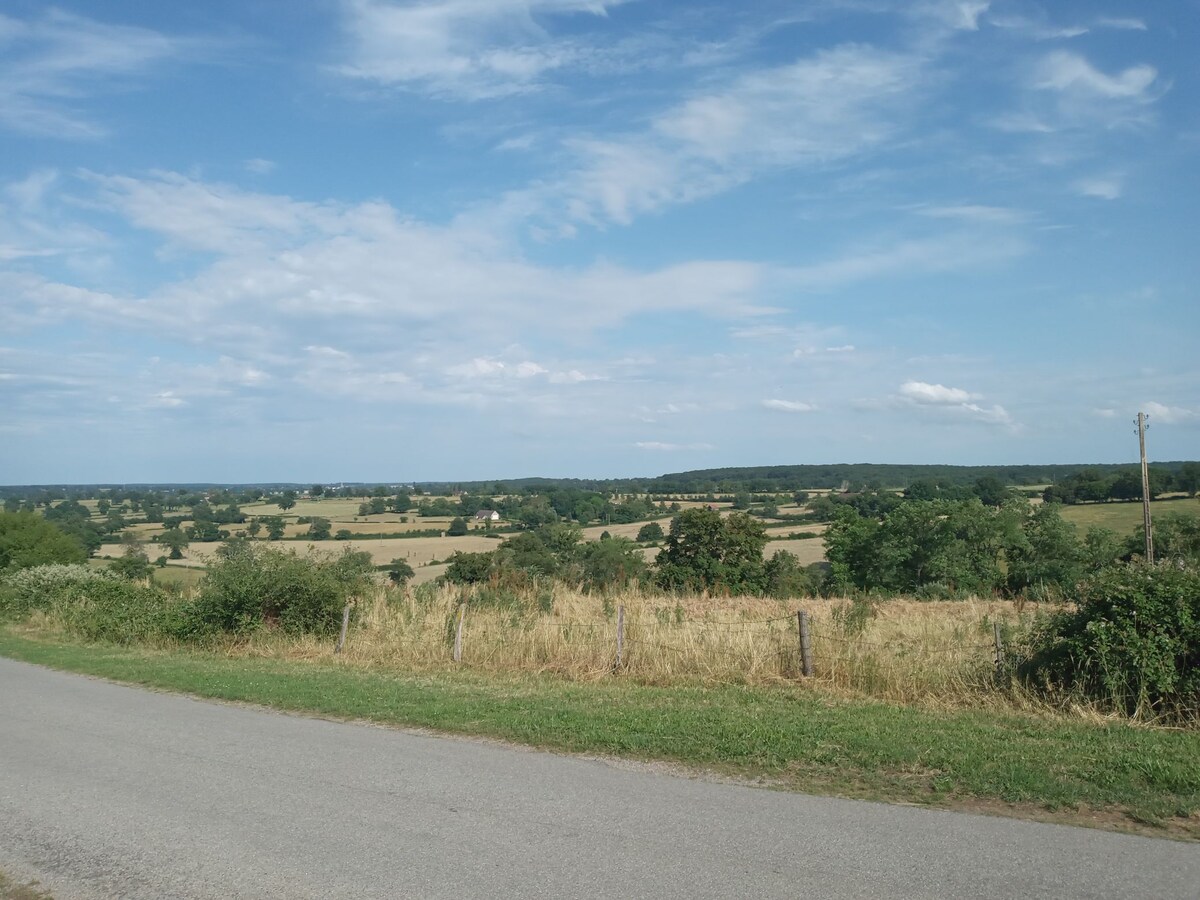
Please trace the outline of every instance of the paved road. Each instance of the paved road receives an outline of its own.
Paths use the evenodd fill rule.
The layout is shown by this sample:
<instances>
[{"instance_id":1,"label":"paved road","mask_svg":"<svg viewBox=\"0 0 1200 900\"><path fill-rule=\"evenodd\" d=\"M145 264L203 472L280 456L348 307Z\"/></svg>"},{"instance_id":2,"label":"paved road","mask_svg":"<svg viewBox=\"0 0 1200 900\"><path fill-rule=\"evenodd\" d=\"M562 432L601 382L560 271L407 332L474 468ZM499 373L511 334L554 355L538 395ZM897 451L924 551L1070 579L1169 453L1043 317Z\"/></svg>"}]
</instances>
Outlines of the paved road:
<instances>
[{"instance_id":1,"label":"paved road","mask_svg":"<svg viewBox=\"0 0 1200 900\"><path fill-rule=\"evenodd\" d=\"M36 875L61 898L266 897L562 898L935 897L1200 897L1200 847L1066 827L799 795L681 778L633 767L360 725L335 723L148 692L0 659L0 868L22 877Z\"/></svg>"}]
</instances>

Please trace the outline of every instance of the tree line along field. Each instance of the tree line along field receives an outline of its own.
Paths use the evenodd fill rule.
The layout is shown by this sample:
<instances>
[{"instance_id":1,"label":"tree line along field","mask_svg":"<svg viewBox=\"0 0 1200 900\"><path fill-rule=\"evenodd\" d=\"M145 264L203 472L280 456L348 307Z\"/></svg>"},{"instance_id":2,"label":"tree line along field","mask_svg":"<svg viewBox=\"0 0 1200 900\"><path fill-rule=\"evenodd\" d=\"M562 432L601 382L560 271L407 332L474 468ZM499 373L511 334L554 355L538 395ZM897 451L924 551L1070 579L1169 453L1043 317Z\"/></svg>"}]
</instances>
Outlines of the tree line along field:
<instances>
[{"instance_id":1,"label":"tree line along field","mask_svg":"<svg viewBox=\"0 0 1200 900\"><path fill-rule=\"evenodd\" d=\"M469 535L446 536L455 516L418 516L415 512L360 515L360 506L370 497L300 498L285 512L274 502L262 501L239 506L249 521L277 515L283 519L286 545L300 553L327 552L332 547L368 552L376 566L384 566L394 559L404 559L415 569L414 585L431 581L445 573L445 561L455 552L478 553L493 549L506 534L500 531L487 538L488 530L471 522ZM1099 502L1061 506L1062 517L1083 531L1095 525L1123 535L1132 534L1142 523L1141 503ZM821 534L824 523L776 524L769 518L763 518L769 540L765 553L769 557L782 549L795 555L804 566L825 561L822 539L788 539L796 533ZM194 540L183 552L181 558L167 561L169 568L203 568L221 544ZM1179 495L1152 501L1151 508L1155 518L1167 513L1200 513L1200 499ZM633 539L647 519L639 522L583 527L583 540L595 541L605 534ZM166 528L160 523L134 522L121 531L146 543L147 554L156 557L154 542ZM300 520L315 517L329 519L332 533L349 532L348 540L305 541L310 525ZM729 512L733 505L729 500L676 499L679 509L710 507ZM104 543L95 556L105 561L120 556L125 548L119 543ZM782 516L800 516L809 511L809 506L784 503L777 507ZM372 535L420 532L433 529L441 532L436 536L378 538ZM103 520L96 498L81 501L96 522ZM232 536L246 536L246 524L224 526ZM814 498L836 496L837 491L818 489L804 492ZM180 574L166 579L190 585L198 577ZM651 563L659 551L657 546L646 546L641 552ZM1041 492L1047 485L1025 485L1014 489L1027 493ZM453 494L418 498L424 501L455 501ZM659 517L665 528L667 513Z\"/></svg>"}]
</instances>

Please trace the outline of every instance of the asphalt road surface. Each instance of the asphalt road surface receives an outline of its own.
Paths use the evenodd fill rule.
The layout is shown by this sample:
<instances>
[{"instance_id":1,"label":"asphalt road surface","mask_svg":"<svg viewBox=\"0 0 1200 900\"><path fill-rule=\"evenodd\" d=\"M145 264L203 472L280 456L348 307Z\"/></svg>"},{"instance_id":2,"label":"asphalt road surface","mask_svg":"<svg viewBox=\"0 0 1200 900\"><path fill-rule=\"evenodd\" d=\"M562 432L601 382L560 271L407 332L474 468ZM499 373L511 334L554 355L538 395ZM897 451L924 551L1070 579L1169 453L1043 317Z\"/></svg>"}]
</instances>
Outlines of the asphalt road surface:
<instances>
[{"instance_id":1,"label":"asphalt road surface","mask_svg":"<svg viewBox=\"0 0 1200 900\"><path fill-rule=\"evenodd\" d=\"M648 769L362 725L338 723L155 693L0 659L0 868L17 878L37 877L57 898L274 897L550 898L601 897L723 898L1200 897L1200 846L1005 819L807 796L678 777Z\"/></svg>"}]
</instances>

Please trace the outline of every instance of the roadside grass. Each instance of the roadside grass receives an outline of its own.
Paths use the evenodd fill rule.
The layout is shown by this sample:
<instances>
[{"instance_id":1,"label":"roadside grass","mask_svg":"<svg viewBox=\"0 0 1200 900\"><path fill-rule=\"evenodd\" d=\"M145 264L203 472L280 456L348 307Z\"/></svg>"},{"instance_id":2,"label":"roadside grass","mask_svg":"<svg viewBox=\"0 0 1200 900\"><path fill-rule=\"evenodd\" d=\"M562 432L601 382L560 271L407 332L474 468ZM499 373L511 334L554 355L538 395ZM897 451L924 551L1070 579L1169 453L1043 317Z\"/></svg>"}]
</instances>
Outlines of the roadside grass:
<instances>
[{"instance_id":1,"label":"roadside grass","mask_svg":"<svg viewBox=\"0 0 1200 900\"><path fill-rule=\"evenodd\" d=\"M646 685L618 679L574 681L553 676L450 671L418 673L364 669L331 656L306 662L202 652L53 643L13 626L0 630L0 654L16 659L129 683L292 711L493 738L553 750L674 763L692 769L797 791L999 813L1200 840L1200 733L1138 726L1129 723L988 710L942 710L836 697L806 685Z\"/></svg>"},{"instance_id":2,"label":"roadside grass","mask_svg":"<svg viewBox=\"0 0 1200 900\"><path fill-rule=\"evenodd\" d=\"M53 900L52 895L41 889L36 881L20 883L0 869L0 900Z\"/></svg>"},{"instance_id":3,"label":"roadside grass","mask_svg":"<svg viewBox=\"0 0 1200 900\"><path fill-rule=\"evenodd\" d=\"M1083 531L1092 526L1107 528L1122 535L1131 535L1142 522L1142 505L1140 501L1065 505L1060 507L1062 517ZM1155 500L1150 503L1152 519L1167 514L1200 514L1200 499L1179 496L1175 498Z\"/></svg>"}]
</instances>

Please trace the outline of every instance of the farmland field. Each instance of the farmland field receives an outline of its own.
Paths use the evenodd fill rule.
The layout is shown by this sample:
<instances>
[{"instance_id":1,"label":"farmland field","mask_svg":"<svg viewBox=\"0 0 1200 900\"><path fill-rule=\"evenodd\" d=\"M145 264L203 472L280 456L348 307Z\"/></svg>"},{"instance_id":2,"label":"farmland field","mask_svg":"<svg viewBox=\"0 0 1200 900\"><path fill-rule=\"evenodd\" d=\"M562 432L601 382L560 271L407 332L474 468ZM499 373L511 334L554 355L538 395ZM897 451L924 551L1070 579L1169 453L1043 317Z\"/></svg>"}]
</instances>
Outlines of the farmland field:
<instances>
[{"instance_id":1,"label":"farmland field","mask_svg":"<svg viewBox=\"0 0 1200 900\"><path fill-rule=\"evenodd\" d=\"M346 549L369 552L375 565L385 565L395 558L405 559L415 570L435 559L445 559L455 552L480 552L494 550L499 544L499 540L473 535L457 537L394 538L386 539L308 542L304 541L276 543L271 545L287 550L294 550L300 554L321 553L339 553ZM185 561L205 564L222 545L218 542L192 543L184 553Z\"/></svg>"},{"instance_id":2,"label":"farmland field","mask_svg":"<svg viewBox=\"0 0 1200 900\"><path fill-rule=\"evenodd\" d=\"M1063 506L1061 510L1062 517L1084 530L1093 526L1108 528L1122 535L1132 534L1142 522L1142 504L1138 502L1116 502L1073 505ZM1193 498L1177 498L1151 501L1152 519L1168 514L1200 514L1200 500Z\"/></svg>"}]
</instances>

